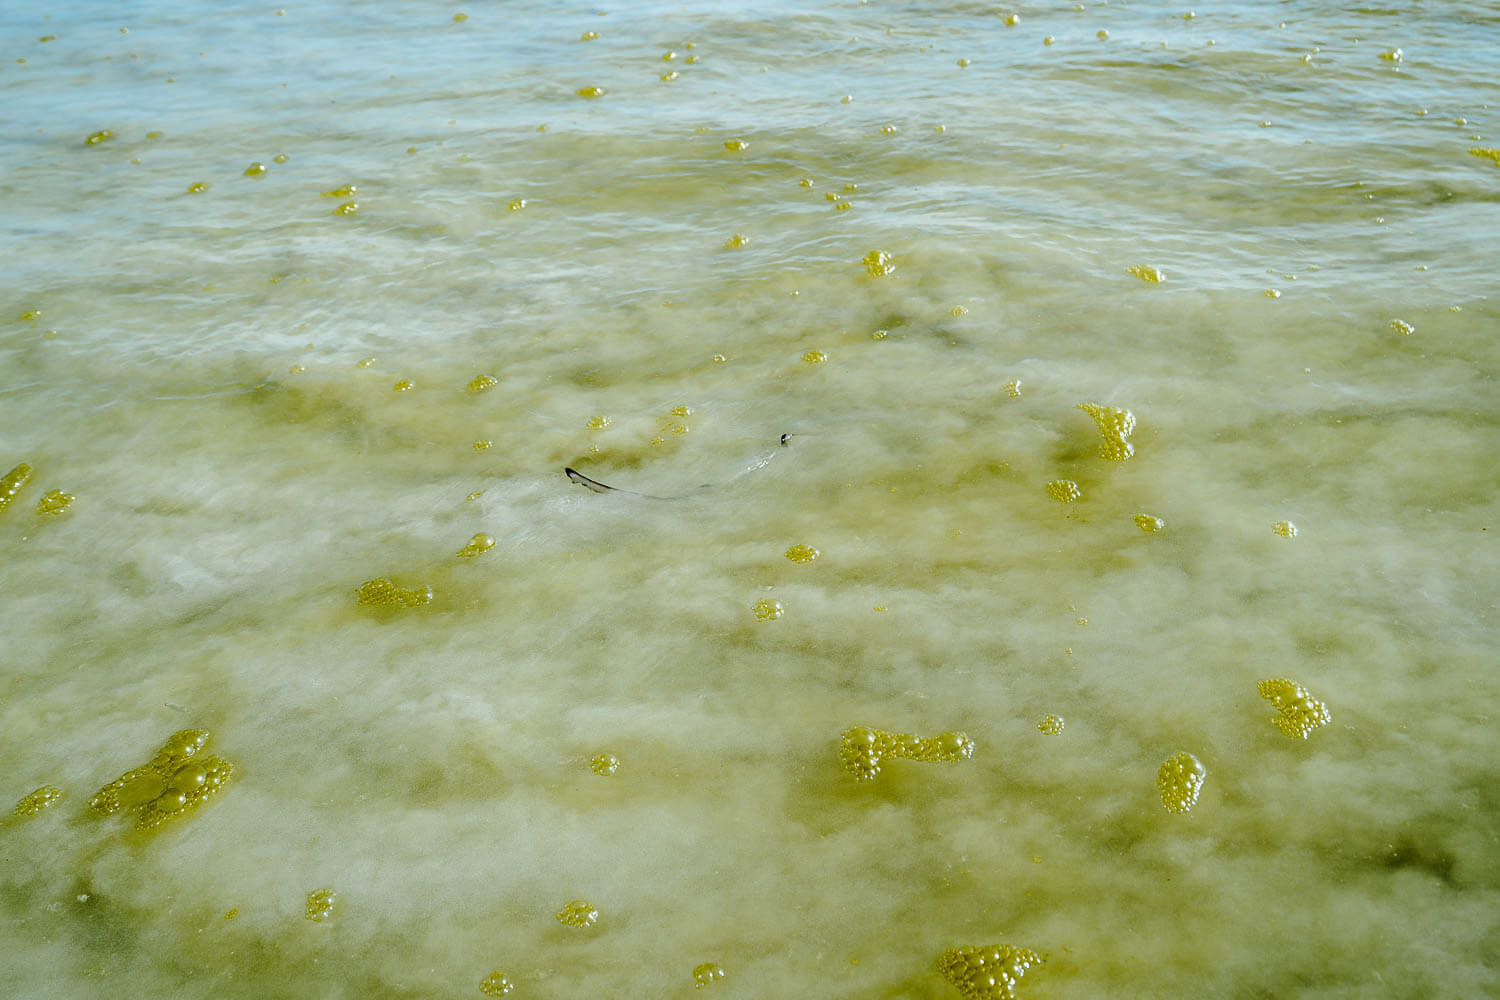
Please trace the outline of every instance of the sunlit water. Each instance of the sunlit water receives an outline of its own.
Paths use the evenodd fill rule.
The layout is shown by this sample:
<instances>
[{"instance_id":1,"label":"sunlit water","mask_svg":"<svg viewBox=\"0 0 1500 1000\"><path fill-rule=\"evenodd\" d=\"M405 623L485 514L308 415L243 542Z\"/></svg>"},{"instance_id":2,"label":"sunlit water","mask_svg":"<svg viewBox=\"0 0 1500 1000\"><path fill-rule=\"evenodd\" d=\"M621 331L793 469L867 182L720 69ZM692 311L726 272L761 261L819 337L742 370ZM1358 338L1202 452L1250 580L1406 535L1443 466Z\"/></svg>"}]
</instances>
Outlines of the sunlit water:
<instances>
[{"instance_id":1,"label":"sunlit water","mask_svg":"<svg viewBox=\"0 0 1500 1000\"><path fill-rule=\"evenodd\" d=\"M514 5L357 4L4 6L0 474L23 462L35 471L0 518L0 773L10 802L52 784L63 800L0 828L0 995L20 997L466 997L498 970L523 998L688 997L701 963L723 968L703 997L957 998L933 963L955 945L1007 944L1040 952L1020 997L1475 997L1500 989L1495 640L1499 181L1500 6L1492 1L1363 7L1304 2L1168 10L1153 4ZM88 810L90 796L188 727L237 768L226 789L150 835ZM968 761L889 761L866 783L840 768L839 735L853 725L975 740ZM1290 677L1327 704L1332 723L1289 740L1255 685ZM1186 750L1207 773L1191 812L1163 809L1156 768ZM1083 401L1132 411L1134 457L1107 462ZM377 577L434 597L416 608L361 608L355 589ZM553 916L572 899L598 908L592 928L565 928ZM309 892L334 890L326 920L304 920ZM584 490L563 467L637 494ZM51 489L76 498L61 514L37 513ZM476 532L495 546L460 559Z\"/></svg>"}]
</instances>

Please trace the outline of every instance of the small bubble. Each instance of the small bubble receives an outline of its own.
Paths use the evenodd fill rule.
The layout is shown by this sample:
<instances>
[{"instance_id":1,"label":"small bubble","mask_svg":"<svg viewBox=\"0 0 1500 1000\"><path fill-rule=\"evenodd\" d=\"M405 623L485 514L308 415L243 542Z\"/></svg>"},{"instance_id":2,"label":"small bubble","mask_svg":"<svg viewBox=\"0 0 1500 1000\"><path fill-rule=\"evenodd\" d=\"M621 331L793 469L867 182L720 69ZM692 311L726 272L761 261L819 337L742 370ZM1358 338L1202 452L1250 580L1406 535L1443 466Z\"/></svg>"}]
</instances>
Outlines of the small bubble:
<instances>
[{"instance_id":1,"label":"small bubble","mask_svg":"<svg viewBox=\"0 0 1500 1000\"><path fill-rule=\"evenodd\" d=\"M1049 35L1044 37L1043 42L1044 46L1050 46L1054 44L1055 40L1054 36Z\"/></svg>"},{"instance_id":2,"label":"small bubble","mask_svg":"<svg viewBox=\"0 0 1500 1000\"><path fill-rule=\"evenodd\" d=\"M877 329L871 333L871 339L876 341L887 339L888 335L888 331L881 329Z\"/></svg>"},{"instance_id":3,"label":"small bubble","mask_svg":"<svg viewBox=\"0 0 1500 1000\"><path fill-rule=\"evenodd\" d=\"M585 31L580 37L580 41L589 41L596 40L600 37L598 33L594 31Z\"/></svg>"},{"instance_id":4,"label":"small bubble","mask_svg":"<svg viewBox=\"0 0 1500 1000\"><path fill-rule=\"evenodd\" d=\"M357 203L352 201L343 203L333 210L333 214L343 216L350 216L358 213L359 207Z\"/></svg>"},{"instance_id":5,"label":"small bubble","mask_svg":"<svg viewBox=\"0 0 1500 1000\"><path fill-rule=\"evenodd\" d=\"M101 144L114 138L114 133L110 129L105 129L94 133L86 137L86 144L91 146Z\"/></svg>"},{"instance_id":6,"label":"small bubble","mask_svg":"<svg viewBox=\"0 0 1500 1000\"><path fill-rule=\"evenodd\" d=\"M738 152L747 150L750 144L745 140L736 139L730 140L724 142L724 148L729 151Z\"/></svg>"},{"instance_id":7,"label":"small bubble","mask_svg":"<svg viewBox=\"0 0 1500 1000\"><path fill-rule=\"evenodd\" d=\"M576 92L578 96L588 99L592 99L604 96L606 93L605 89L597 86L589 86L581 88Z\"/></svg>"},{"instance_id":8,"label":"small bubble","mask_svg":"<svg viewBox=\"0 0 1500 1000\"><path fill-rule=\"evenodd\" d=\"M396 382L393 386L393 391L398 392L407 392L414 388L414 381L407 379L403 379Z\"/></svg>"},{"instance_id":9,"label":"small bubble","mask_svg":"<svg viewBox=\"0 0 1500 1000\"><path fill-rule=\"evenodd\" d=\"M1102 29L1095 34L1097 38L1102 41L1109 39L1109 31Z\"/></svg>"},{"instance_id":10,"label":"small bubble","mask_svg":"<svg viewBox=\"0 0 1500 1000\"><path fill-rule=\"evenodd\" d=\"M671 82L678 79L679 75L676 71L671 71L661 74L660 80L664 82Z\"/></svg>"},{"instance_id":11,"label":"small bubble","mask_svg":"<svg viewBox=\"0 0 1500 1000\"><path fill-rule=\"evenodd\" d=\"M264 175L268 170L263 163L256 162L249 165L243 173L244 176L257 177Z\"/></svg>"},{"instance_id":12,"label":"small bubble","mask_svg":"<svg viewBox=\"0 0 1500 1000\"><path fill-rule=\"evenodd\" d=\"M1263 290L1263 295L1268 298L1274 299L1278 299L1282 296L1279 290L1272 288L1267 288Z\"/></svg>"},{"instance_id":13,"label":"small bubble","mask_svg":"<svg viewBox=\"0 0 1500 1000\"><path fill-rule=\"evenodd\" d=\"M1401 48L1394 48L1380 53L1379 57L1381 60L1393 63L1398 63L1402 61L1403 55Z\"/></svg>"},{"instance_id":14,"label":"small bubble","mask_svg":"<svg viewBox=\"0 0 1500 1000\"><path fill-rule=\"evenodd\" d=\"M282 153L284 154L278 154L273 157L273 161L278 164L285 164L289 159L289 155Z\"/></svg>"},{"instance_id":15,"label":"small bubble","mask_svg":"<svg viewBox=\"0 0 1500 1000\"><path fill-rule=\"evenodd\" d=\"M972 64L968 58L961 58L956 61L956 65L961 68L965 68Z\"/></svg>"},{"instance_id":16,"label":"small bubble","mask_svg":"<svg viewBox=\"0 0 1500 1000\"><path fill-rule=\"evenodd\" d=\"M1008 27L1013 27L1019 24L1020 20L1019 14L1011 13L1004 18L1004 22Z\"/></svg>"},{"instance_id":17,"label":"small bubble","mask_svg":"<svg viewBox=\"0 0 1500 1000\"><path fill-rule=\"evenodd\" d=\"M745 246L750 242L750 238L743 234L733 234L724 244L724 248L729 249L735 249Z\"/></svg>"},{"instance_id":18,"label":"small bubble","mask_svg":"<svg viewBox=\"0 0 1500 1000\"><path fill-rule=\"evenodd\" d=\"M897 126L892 124L888 124L880 128L880 132L885 135L892 135L896 134L898 130Z\"/></svg>"},{"instance_id":19,"label":"small bubble","mask_svg":"<svg viewBox=\"0 0 1500 1000\"><path fill-rule=\"evenodd\" d=\"M187 188L187 193L194 194L203 193L209 190L209 184L205 182L197 182L190 184Z\"/></svg>"},{"instance_id":20,"label":"small bubble","mask_svg":"<svg viewBox=\"0 0 1500 1000\"><path fill-rule=\"evenodd\" d=\"M1135 524L1144 532L1149 533L1156 533L1162 531L1165 526L1164 520L1158 517L1143 513L1135 515L1133 519Z\"/></svg>"},{"instance_id":21,"label":"small bubble","mask_svg":"<svg viewBox=\"0 0 1500 1000\"><path fill-rule=\"evenodd\" d=\"M453 22L462 23L468 19L468 14L461 12L453 14Z\"/></svg>"}]
</instances>

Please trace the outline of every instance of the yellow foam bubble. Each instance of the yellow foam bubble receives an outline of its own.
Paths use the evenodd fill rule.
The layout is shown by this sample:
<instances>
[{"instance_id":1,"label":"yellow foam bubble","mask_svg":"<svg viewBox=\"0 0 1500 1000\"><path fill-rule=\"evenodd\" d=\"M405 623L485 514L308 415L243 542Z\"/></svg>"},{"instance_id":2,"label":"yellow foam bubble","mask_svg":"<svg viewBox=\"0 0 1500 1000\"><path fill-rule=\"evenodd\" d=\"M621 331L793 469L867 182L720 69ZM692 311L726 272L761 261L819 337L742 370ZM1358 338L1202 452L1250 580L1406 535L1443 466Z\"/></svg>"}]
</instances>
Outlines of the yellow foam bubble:
<instances>
[{"instance_id":1,"label":"yellow foam bubble","mask_svg":"<svg viewBox=\"0 0 1500 1000\"><path fill-rule=\"evenodd\" d=\"M1051 481L1046 484L1046 491L1054 499L1063 503L1070 503L1080 499L1082 495L1081 490L1077 482L1072 480L1063 479Z\"/></svg>"},{"instance_id":2,"label":"yellow foam bubble","mask_svg":"<svg viewBox=\"0 0 1500 1000\"><path fill-rule=\"evenodd\" d=\"M620 764L619 758L612 753L604 752L593 757L590 761L590 770L595 774L601 776L611 776L615 774Z\"/></svg>"},{"instance_id":3,"label":"yellow foam bubble","mask_svg":"<svg viewBox=\"0 0 1500 1000\"><path fill-rule=\"evenodd\" d=\"M29 464L21 463L10 470L0 482L0 511L4 510L17 496L33 476L33 469Z\"/></svg>"},{"instance_id":4,"label":"yellow foam bubble","mask_svg":"<svg viewBox=\"0 0 1500 1000\"><path fill-rule=\"evenodd\" d=\"M39 515L59 515L67 511L76 498L73 494L57 489L49 491L40 499L36 510Z\"/></svg>"},{"instance_id":5,"label":"yellow foam bubble","mask_svg":"<svg viewBox=\"0 0 1500 1000\"><path fill-rule=\"evenodd\" d=\"M1020 979L1031 967L1042 965L1044 958L1033 950L1000 944L980 947L964 946L946 949L939 957L936 964L938 973L959 991L964 1000L1013 1000Z\"/></svg>"},{"instance_id":6,"label":"yellow foam bubble","mask_svg":"<svg viewBox=\"0 0 1500 1000\"><path fill-rule=\"evenodd\" d=\"M1206 772L1200 761L1192 753L1181 752L1163 761L1158 771L1158 787L1164 807L1170 812L1187 813L1197 803L1205 777Z\"/></svg>"},{"instance_id":7,"label":"yellow foam bubble","mask_svg":"<svg viewBox=\"0 0 1500 1000\"><path fill-rule=\"evenodd\" d=\"M49 785L44 785L29 793L17 802L13 811L14 815L22 817L30 817L38 814L60 801L64 794L62 789Z\"/></svg>"},{"instance_id":8,"label":"yellow foam bubble","mask_svg":"<svg viewBox=\"0 0 1500 1000\"><path fill-rule=\"evenodd\" d=\"M1127 439L1136 427L1136 419L1130 410L1113 407L1108 407L1095 403L1080 403L1075 407L1086 412L1095 422L1104 440L1100 452L1102 458L1114 461L1124 461L1134 455L1134 446Z\"/></svg>"},{"instance_id":9,"label":"yellow foam bubble","mask_svg":"<svg viewBox=\"0 0 1500 1000\"><path fill-rule=\"evenodd\" d=\"M922 738L907 733L893 733L869 727L852 727L841 735L839 753L841 763L858 781L870 780L880 773L882 763L891 758L901 758L924 762L951 762L970 758L975 748L974 741L962 732L947 732L936 737Z\"/></svg>"},{"instance_id":10,"label":"yellow foam bubble","mask_svg":"<svg viewBox=\"0 0 1500 1000\"><path fill-rule=\"evenodd\" d=\"M785 554L788 559L796 563L805 564L812 562L821 554L817 548L804 544L798 544L789 548Z\"/></svg>"},{"instance_id":11,"label":"yellow foam bubble","mask_svg":"<svg viewBox=\"0 0 1500 1000\"><path fill-rule=\"evenodd\" d=\"M1061 716L1053 715L1047 715L1039 722L1038 727L1039 731L1047 735L1058 735L1063 732L1065 723Z\"/></svg>"},{"instance_id":12,"label":"yellow foam bubble","mask_svg":"<svg viewBox=\"0 0 1500 1000\"><path fill-rule=\"evenodd\" d=\"M565 926L576 928L585 928L593 926L598 919L599 911L592 904L585 900L575 900L567 903L556 913L556 920Z\"/></svg>"},{"instance_id":13,"label":"yellow foam bubble","mask_svg":"<svg viewBox=\"0 0 1500 1000\"><path fill-rule=\"evenodd\" d=\"M406 589L398 587L389 578L375 578L364 583L356 590L357 604L364 606L391 608L405 607L410 608L429 604L433 598L433 589L429 586Z\"/></svg>"},{"instance_id":14,"label":"yellow foam bubble","mask_svg":"<svg viewBox=\"0 0 1500 1000\"><path fill-rule=\"evenodd\" d=\"M1256 688L1260 696L1270 701L1279 713L1271 720L1288 737L1306 739L1312 731L1331 722L1331 716L1326 705L1312 696L1303 686L1287 678L1276 678L1259 682Z\"/></svg>"},{"instance_id":15,"label":"yellow foam bubble","mask_svg":"<svg viewBox=\"0 0 1500 1000\"><path fill-rule=\"evenodd\" d=\"M703 988L723 979L725 975L724 969L715 962L705 962L693 968L692 975L696 988Z\"/></svg>"},{"instance_id":16,"label":"yellow foam bubble","mask_svg":"<svg viewBox=\"0 0 1500 1000\"><path fill-rule=\"evenodd\" d=\"M322 888L310 891L306 896L305 917L308 921L323 922L331 915L336 901L336 892L330 888Z\"/></svg>"}]
</instances>

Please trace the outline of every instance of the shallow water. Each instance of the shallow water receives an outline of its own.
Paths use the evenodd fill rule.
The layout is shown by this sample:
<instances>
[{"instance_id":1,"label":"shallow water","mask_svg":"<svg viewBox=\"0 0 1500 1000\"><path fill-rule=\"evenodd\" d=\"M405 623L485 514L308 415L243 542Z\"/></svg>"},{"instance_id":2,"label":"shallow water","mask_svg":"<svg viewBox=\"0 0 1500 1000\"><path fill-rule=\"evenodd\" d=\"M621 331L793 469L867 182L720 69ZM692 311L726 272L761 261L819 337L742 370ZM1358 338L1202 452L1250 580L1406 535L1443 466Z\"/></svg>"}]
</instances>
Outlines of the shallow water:
<instances>
[{"instance_id":1,"label":"shallow water","mask_svg":"<svg viewBox=\"0 0 1500 1000\"><path fill-rule=\"evenodd\" d=\"M1500 990L1494 643L1500 179L1492 107L1500 102L1500 4L1226 4L1191 18L1145 5L793 4L215 7L70 3L48 15L5 9L0 201L7 247L0 317L0 474L25 461L36 473L0 517L0 770L13 801L46 784L65 791L57 806L0 827L0 992L17 996L409 997L468 996L496 969L525 997L690 996L700 962L725 970L703 996L953 998L933 964L947 947L1004 943L1041 952L1018 996L1472 997ZM237 768L225 790L152 834L88 811L90 796L188 727ZM839 734L854 725L975 740L970 760L890 763L865 783L840 768ZM1277 676L1301 682L1332 714L1305 742L1279 733L1256 682ZM1180 750L1196 755L1207 777L1189 813L1163 809L1156 768ZM1083 401L1132 411L1134 457L1107 462ZM379 576L434 595L419 608L360 607L355 588ZM598 907L597 925L568 929L553 914L576 898ZM308 892L335 890L327 920L304 920ZM650 497L582 490L563 467ZM36 512L54 488L76 497L62 514ZM496 544L472 559L454 555L478 532ZM1046 488L1066 478L1082 496L1063 505ZM862 261L883 250L895 269L874 277Z\"/></svg>"}]
</instances>

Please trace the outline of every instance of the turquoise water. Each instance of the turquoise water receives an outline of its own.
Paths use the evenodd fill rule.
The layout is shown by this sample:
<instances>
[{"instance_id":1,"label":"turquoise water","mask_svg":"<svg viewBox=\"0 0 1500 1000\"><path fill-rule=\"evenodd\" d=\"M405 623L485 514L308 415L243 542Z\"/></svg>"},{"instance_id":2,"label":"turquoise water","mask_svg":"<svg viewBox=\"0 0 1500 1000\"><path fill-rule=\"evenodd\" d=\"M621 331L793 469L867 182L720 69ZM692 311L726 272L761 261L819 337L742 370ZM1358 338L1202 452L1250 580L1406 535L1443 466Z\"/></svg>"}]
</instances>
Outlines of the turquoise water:
<instances>
[{"instance_id":1,"label":"turquoise water","mask_svg":"<svg viewBox=\"0 0 1500 1000\"><path fill-rule=\"evenodd\" d=\"M0 321L0 475L24 462L34 471L0 516L0 763L12 801L50 784L58 804L0 827L0 993L19 996L470 997L496 971L522 996L953 997L934 965L947 948L1003 944L1039 953L1016 996L1469 997L1496 991L1500 850L1494 830L1496 327L1500 5L1237 3L1196 11L1127 5L870 4L548 5L64 6L0 11L0 221L7 236ZM149 834L88 809L91 796L190 727L236 768L224 790ZM867 783L840 768L840 734L854 726L975 741L965 761L890 761ZM1326 704L1331 721L1300 740L1279 733L1256 683L1281 676ZM1164 810L1156 770L1180 751L1202 762L1202 796L1186 814ZM1134 456L1111 462L1080 402L1130 410ZM409 609L361 606L356 589L379 577L432 600ZM599 910L594 927L564 928L553 915L577 898ZM304 920L309 892L335 891L326 920ZM564 466L619 488L601 495L568 482ZM699 994L692 970L712 961L725 971ZM60 514L37 510L53 489L74 497Z\"/></svg>"}]
</instances>

